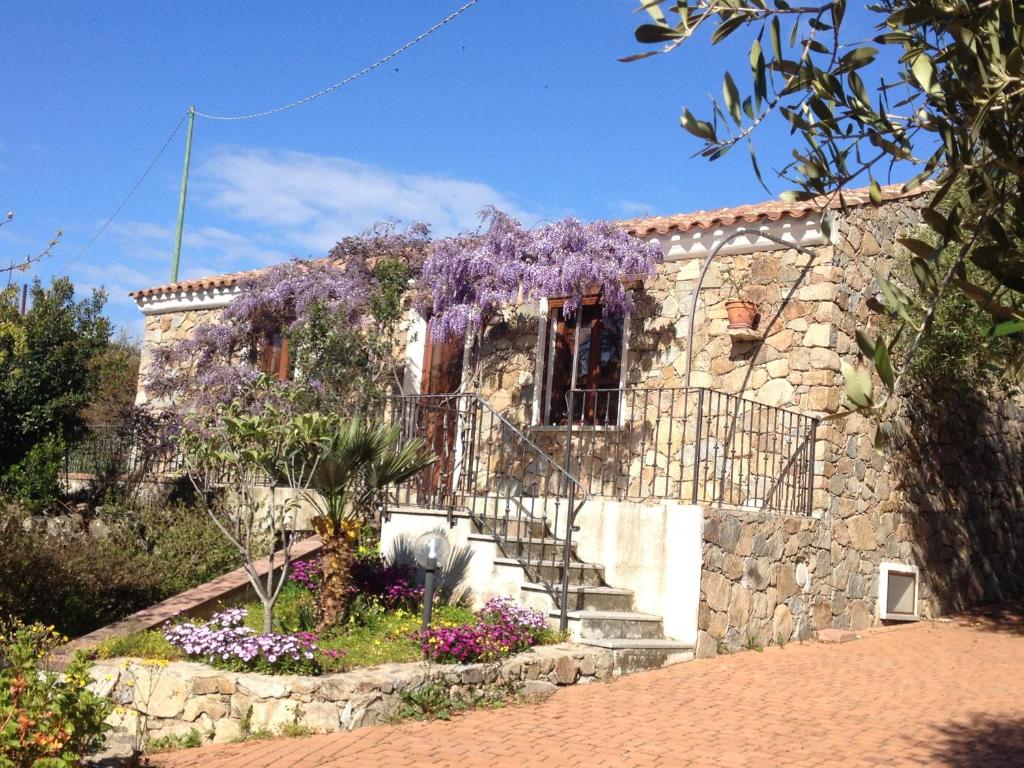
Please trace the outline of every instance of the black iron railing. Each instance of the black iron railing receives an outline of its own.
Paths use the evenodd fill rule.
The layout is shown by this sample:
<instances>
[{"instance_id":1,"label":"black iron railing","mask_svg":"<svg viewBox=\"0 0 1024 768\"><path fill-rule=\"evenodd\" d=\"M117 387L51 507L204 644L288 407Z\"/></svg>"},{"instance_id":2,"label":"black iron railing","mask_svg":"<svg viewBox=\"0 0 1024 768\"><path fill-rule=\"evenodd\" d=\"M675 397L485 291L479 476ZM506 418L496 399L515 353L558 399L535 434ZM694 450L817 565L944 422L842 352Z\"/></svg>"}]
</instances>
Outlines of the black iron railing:
<instances>
[{"instance_id":1,"label":"black iron railing","mask_svg":"<svg viewBox=\"0 0 1024 768\"><path fill-rule=\"evenodd\" d=\"M141 475L152 478L171 476L183 467L174 441L158 442L151 431L140 431L124 425L97 425L89 428L87 435L80 441L69 447L65 454L63 470L66 481L74 475L90 477Z\"/></svg>"},{"instance_id":2,"label":"black iron railing","mask_svg":"<svg viewBox=\"0 0 1024 768\"><path fill-rule=\"evenodd\" d=\"M548 451L564 460L564 466L587 487L590 495L638 501L668 499L732 506L797 515L812 514L817 418L705 388L653 388L633 389L572 390L568 396L571 419Z\"/></svg>"},{"instance_id":3,"label":"black iron railing","mask_svg":"<svg viewBox=\"0 0 1024 768\"><path fill-rule=\"evenodd\" d=\"M566 628L569 575L576 518L588 495L582 485L522 431L475 394L394 397L389 399L385 410L391 423L401 423L403 438L424 438L438 457L438 461L395 489L392 503L446 510L452 524L458 511L470 515L482 530L493 536L503 554L518 561L534 581L545 586L560 608L562 630Z\"/></svg>"}]
</instances>

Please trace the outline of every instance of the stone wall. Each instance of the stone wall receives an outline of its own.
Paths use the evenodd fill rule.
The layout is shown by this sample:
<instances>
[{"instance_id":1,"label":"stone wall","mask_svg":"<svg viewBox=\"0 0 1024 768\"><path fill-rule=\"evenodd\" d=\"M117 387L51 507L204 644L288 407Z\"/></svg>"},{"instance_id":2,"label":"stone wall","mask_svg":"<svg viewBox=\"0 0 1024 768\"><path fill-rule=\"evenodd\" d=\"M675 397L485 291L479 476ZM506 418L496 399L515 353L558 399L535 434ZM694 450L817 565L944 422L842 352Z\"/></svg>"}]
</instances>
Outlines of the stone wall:
<instances>
[{"instance_id":1,"label":"stone wall","mask_svg":"<svg viewBox=\"0 0 1024 768\"><path fill-rule=\"evenodd\" d=\"M814 629L831 626L833 617L828 596L827 585L831 572L828 526L820 520L727 510L707 510L705 515L702 576L696 654L700 656L715 655L719 649L733 649L753 643L761 646L810 638ZM797 568L802 563L806 569L808 578L799 583Z\"/></svg>"},{"instance_id":2,"label":"stone wall","mask_svg":"<svg viewBox=\"0 0 1024 768\"><path fill-rule=\"evenodd\" d=\"M145 316L138 385L136 395L136 404L144 404L149 401L144 384L151 365L153 350L157 347L171 344L189 337L197 326L214 321L221 313L222 309L199 309L195 310L169 312Z\"/></svg>"},{"instance_id":3,"label":"stone wall","mask_svg":"<svg viewBox=\"0 0 1024 768\"><path fill-rule=\"evenodd\" d=\"M741 645L750 637L761 643L801 638L817 627L863 628L878 621L878 566L883 561L916 564L923 570L919 612L931 617L980 601L1024 595L1024 481L1021 396L1014 392L945 391L934 407L922 408L928 397L905 399L901 407L906 436L884 457L873 450L874 424L859 416L823 422L817 429L813 520L794 519L743 509L751 499L724 495L725 509L709 509L704 558L705 604L699 619L702 649ZM854 331L870 320L867 299L878 294L877 275L892 272L899 250L896 240L919 226L922 201L913 199L856 208L836 220L834 243L813 248L813 259L792 249L723 256L711 267L696 306L692 384L822 418L840 410L843 394L841 363L859 361ZM685 373L687 316L701 260L666 262L638 294L639 311L631 321L628 337L627 385L642 388L682 386ZM535 308L517 308L490 325L481 341L480 389L492 405L524 425L532 419L539 317ZM634 462L621 470L629 482L675 495L688 488L692 475L685 452L678 472L663 485L649 481L659 466L667 473L669 451L647 443L643 459L637 462L628 429L588 435L581 454L603 473L625 454ZM729 337L724 303L735 290L722 279L725 266L736 270L760 309L762 340L736 341ZM560 455L565 436L535 428L534 437L555 456ZM798 562L805 562L812 575L811 588L793 592L792 577ZM632 485L590 485L612 494L638 495ZM675 431L676 441L693 441L689 426ZM577 469L588 478L592 473L585 463ZM726 531L725 547L715 532Z\"/></svg>"},{"instance_id":4,"label":"stone wall","mask_svg":"<svg viewBox=\"0 0 1024 768\"><path fill-rule=\"evenodd\" d=\"M406 702L403 696L426 686L439 686L452 700L470 702L485 696L509 698L519 693L536 694L554 691L555 687L610 679L612 672L612 652L578 645L541 646L498 663L461 665L393 664L319 677L223 672L198 663L118 659L94 664L94 691L113 700L117 706L109 720L116 732L134 734L139 749L152 739L198 731L204 739L220 743L239 740L244 730L277 732L295 724L316 732L347 730L387 722L400 715Z\"/></svg>"}]
</instances>

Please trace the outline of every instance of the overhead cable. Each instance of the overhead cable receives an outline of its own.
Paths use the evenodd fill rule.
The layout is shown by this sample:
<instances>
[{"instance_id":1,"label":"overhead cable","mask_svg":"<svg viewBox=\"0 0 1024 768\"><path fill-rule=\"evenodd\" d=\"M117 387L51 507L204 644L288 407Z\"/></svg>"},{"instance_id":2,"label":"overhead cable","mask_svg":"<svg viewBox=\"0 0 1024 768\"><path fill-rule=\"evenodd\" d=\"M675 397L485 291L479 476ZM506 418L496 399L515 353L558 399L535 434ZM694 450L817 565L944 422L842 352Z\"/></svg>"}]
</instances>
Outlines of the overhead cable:
<instances>
[{"instance_id":1,"label":"overhead cable","mask_svg":"<svg viewBox=\"0 0 1024 768\"><path fill-rule=\"evenodd\" d=\"M197 110L196 115L210 120L229 121L248 120L268 116L291 109L328 94L346 85L384 65L441 28L456 18L478 2L480 0L470 0L463 5L419 35L395 50L371 64L346 78L316 92L294 101L274 108L250 114L229 116L208 114Z\"/></svg>"}]
</instances>

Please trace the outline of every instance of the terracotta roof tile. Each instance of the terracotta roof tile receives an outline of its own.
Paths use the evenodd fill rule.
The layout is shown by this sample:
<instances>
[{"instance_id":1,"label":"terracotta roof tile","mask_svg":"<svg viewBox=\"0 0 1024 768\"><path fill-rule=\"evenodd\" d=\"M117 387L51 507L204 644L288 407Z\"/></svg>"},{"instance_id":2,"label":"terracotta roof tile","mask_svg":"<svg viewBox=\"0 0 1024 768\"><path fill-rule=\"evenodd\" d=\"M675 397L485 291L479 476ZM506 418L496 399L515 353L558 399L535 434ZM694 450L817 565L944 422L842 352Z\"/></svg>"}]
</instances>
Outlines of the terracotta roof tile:
<instances>
[{"instance_id":1,"label":"terracotta roof tile","mask_svg":"<svg viewBox=\"0 0 1024 768\"><path fill-rule=\"evenodd\" d=\"M666 234L670 231L684 231L696 228L709 228L715 226L729 226L738 222L754 223L763 219L776 220L785 217L801 218L824 207L836 209L840 207L838 199L815 198L807 201L789 202L777 200L707 211L633 219L617 222L629 232L638 236L646 236L653 233ZM132 292L128 295L137 300L166 294L193 293L219 288L233 288L243 278L259 274L267 268L257 269L198 278L160 285ZM903 193L901 184L882 186L883 201L887 201L918 196L930 191L934 185L928 182L912 192ZM870 204L867 187L843 192L847 206L857 206Z\"/></svg>"},{"instance_id":2,"label":"terracotta roof tile","mask_svg":"<svg viewBox=\"0 0 1024 768\"><path fill-rule=\"evenodd\" d=\"M837 209L841 207L838 198L818 197L807 201L791 202L776 200L708 211L699 211L691 213L633 219L618 222L630 233L641 237L655 233L666 234L670 231L685 231L696 228L700 229L744 223L754 223L765 219L773 221L784 217L801 218L824 208ZM888 201L918 196L930 192L934 185L927 183L910 192L902 192L902 185L896 184L881 187L883 201ZM848 206L858 206L870 204L868 187L844 191L845 201Z\"/></svg>"},{"instance_id":3,"label":"terracotta roof tile","mask_svg":"<svg viewBox=\"0 0 1024 768\"><path fill-rule=\"evenodd\" d=\"M164 294L191 293L217 288L230 288L235 286L239 280L245 277L259 274L263 269L251 270L225 274L209 276L160 285L131 292L129 295L133 298L140 299Z\"/></svg>"}]
</instances>

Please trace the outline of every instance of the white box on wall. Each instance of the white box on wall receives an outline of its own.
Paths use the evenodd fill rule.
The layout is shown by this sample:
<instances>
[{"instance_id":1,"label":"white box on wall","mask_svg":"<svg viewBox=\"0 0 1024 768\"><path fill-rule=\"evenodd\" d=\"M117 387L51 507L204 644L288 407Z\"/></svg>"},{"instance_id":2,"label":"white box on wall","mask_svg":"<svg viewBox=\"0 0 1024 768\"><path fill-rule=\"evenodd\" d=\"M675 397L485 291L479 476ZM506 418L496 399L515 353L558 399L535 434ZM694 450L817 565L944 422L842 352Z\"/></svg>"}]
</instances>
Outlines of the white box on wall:
<instances>
[{"instance_id":1,"label":"white box on wall","mask_svg":"<svg viewBox=\"0 0 1024 768\"><path fill-rule=\"evenodd\" d=\"M918 607L919 591L919 570L917 566L892 562L882 562L880 566L879 583L879 615L882 620L892 620L913 621L919 619Z\"/></svg>"}]
</instances>

